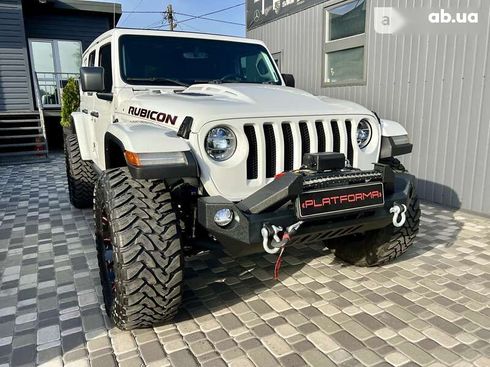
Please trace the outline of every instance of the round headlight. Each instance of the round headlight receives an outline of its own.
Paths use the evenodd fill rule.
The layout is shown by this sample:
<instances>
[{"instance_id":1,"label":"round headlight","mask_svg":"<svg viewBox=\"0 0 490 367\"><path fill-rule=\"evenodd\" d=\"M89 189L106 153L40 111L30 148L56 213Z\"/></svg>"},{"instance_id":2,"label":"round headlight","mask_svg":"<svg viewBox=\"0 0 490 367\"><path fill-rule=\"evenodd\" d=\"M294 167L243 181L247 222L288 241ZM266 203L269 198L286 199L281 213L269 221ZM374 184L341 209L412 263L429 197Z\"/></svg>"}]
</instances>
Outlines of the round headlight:
<instances>
[{"instance_id":1,"label":"round headlight","mask_svg":"<svg viewBox=\"0 0 490 367\"><path fill-rule=\"evenodd\" d=\"M369 143L371 139L372 135L372 131L371 126L368 121L364 120L361 120L358 125L357 128L357 142L360 149L365 148Z\"/></svg>"},{"instance_id":2,"label":"round headlight","mask_svg":"<svg viewBox=\"0 0 490 367\"><path fill-rule=\"evenodd\" d=\"M208 155L213 159L219 161L224 161L230 158L234 153L236 149L236 137L232 130L226 127L215 127L209 131L206 137L205 144L205 148Z\"/></svg>"}]
</instances>

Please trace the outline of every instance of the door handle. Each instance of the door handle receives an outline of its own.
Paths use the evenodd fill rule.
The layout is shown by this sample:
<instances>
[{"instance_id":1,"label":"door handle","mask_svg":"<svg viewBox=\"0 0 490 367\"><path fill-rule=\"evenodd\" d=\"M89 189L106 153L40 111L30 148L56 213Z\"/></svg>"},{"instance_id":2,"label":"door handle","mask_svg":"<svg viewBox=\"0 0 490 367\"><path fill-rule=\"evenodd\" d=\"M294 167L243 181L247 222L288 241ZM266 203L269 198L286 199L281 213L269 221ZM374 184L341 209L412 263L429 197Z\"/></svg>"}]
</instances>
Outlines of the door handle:
<instances>
[{"instance_id":1,"label":"door handle","mask_svg":"<svg viewBox=\"0 0 490 367\"><path fill-rule=\"evenodd\" d=\"M96 111L91 111L90 115L97 118L99 117L99 113Z\"/></svg>"}]
</instances>

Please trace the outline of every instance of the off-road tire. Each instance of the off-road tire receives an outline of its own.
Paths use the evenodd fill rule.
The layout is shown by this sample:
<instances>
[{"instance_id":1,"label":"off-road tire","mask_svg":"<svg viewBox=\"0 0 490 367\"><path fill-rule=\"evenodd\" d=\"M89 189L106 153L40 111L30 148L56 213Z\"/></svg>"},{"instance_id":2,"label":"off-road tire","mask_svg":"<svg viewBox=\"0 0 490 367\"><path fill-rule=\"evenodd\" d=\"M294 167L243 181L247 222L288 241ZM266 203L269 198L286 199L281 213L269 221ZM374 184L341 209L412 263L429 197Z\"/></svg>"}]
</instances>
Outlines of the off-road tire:
<instances>
[{"instance_id":1,"label":"off-road tire","mask_svg":"<svg viewBox=\"0 0 490 367\"><path fill-rule=\"evenodd\" d=\"M105 171L97 183L94 196L94 210L98 259L106 311L116 326L124 330L151 327L162 323L174 317L180 306L182 295L183 267L183 257L180 230L171 198L165 182L158 180L137 180L132 178L127 168L118 168ZM104 267L104 261L108 259L103 249L107 245L104 241L110 241L112 249L112 274L115 278L112 284ZM107 220L108 232L104 233L103 226Z\"/></svg>"},{"instance_id":2,"label":"off-road tire","mask_svg":"<svg viewBox=\"0 0 490 367\"><path fill-rule=\"evenodd\" d=\"M419 200L413 187L410 200L407 206L406 221L402 227L397 228L391 224L385 228L363 234L341 238L334 243L332 250L338 258L353 265L366 267L373 266L378 266L391 261L400 256L413 244L419 229L419 223L421 211L419 205Z\"/></svg>"},{"instance_id":3,"label":"off-road tire","mask_svg":"<svg viewBox=\"0 0 490 367\"><path fill-rule=\"evenodd\" d=\"M69 198L72 205L77 208L87 208L92 206L94 186L97 176L93 169L90 162L82 160L78 143L77 136L73 134L66 136L64 148L65 152L65 159L69 193Z\"/></svg>"},{"instance_id":4,"label":"off-road tire","mask_svg":"<svg viewBox=\"0 0 490 367\"><path fill-rule=\"evenodd\" d=\"M389 165L395 172L405 172L407 171L403 164L401 163L399 159L392 157L388 157L390 158L385 158L380 160L380 163Z\"/></svg>"}]
</instances>

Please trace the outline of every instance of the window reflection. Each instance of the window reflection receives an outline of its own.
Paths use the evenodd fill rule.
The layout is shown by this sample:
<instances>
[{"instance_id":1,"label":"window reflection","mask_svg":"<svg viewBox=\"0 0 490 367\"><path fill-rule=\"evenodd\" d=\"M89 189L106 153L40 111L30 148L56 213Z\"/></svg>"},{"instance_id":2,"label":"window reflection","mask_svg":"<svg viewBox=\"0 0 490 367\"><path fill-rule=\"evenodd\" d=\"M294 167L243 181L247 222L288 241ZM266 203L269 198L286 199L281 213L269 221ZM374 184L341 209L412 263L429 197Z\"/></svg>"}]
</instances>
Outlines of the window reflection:
<instances>
[{"instance_id":1,"label":"window reflection","mask_svg":"<svg viewBox=\"0 0 490 367\"><path fill-rule=\"evenodd\" d=\"M31 56L37 87L36 93L38 98L38 104L42 104L43 107L59 107L61 99L62 90L69 77L73 77L78 78L79 71L81 64L82 47L80 41L62 40L30 40L30 44Z\"/></svg>"}]
</instances>

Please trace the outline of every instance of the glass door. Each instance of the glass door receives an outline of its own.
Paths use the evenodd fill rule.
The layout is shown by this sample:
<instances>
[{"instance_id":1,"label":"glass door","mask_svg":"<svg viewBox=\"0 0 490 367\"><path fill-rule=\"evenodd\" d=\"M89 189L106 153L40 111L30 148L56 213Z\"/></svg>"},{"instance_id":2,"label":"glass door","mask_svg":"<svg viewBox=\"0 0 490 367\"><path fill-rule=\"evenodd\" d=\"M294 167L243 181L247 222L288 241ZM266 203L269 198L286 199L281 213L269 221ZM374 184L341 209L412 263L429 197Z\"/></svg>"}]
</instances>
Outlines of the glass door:
<instances>
[{"instance_id":1,"label":"glass door","mask_svg":"<svg viewBox=\"0 0 490 367\"><path fill-rule=\"evenodd\" d=\"M53 41L30 41L31 58L35 75L37 79L37 85L38 101L41 101L43 106L51 105L54 106L59 106L59 101L57 89L56 73L54 59Z\"/></svg>"},{"instance_id":2,"label":"glass door","mask_svg":"<svg viewBox=\"0 0 490 367\"><path fill-rule=\"evenodd\" d=\"M36 91L39 103L44 107L60 108L62 90L69 78L74 77L78 80L82 51L80 41L62 40L46 40L30 39L29 43L34 76L37 83Z\"/></svg>"}]
</instances>

